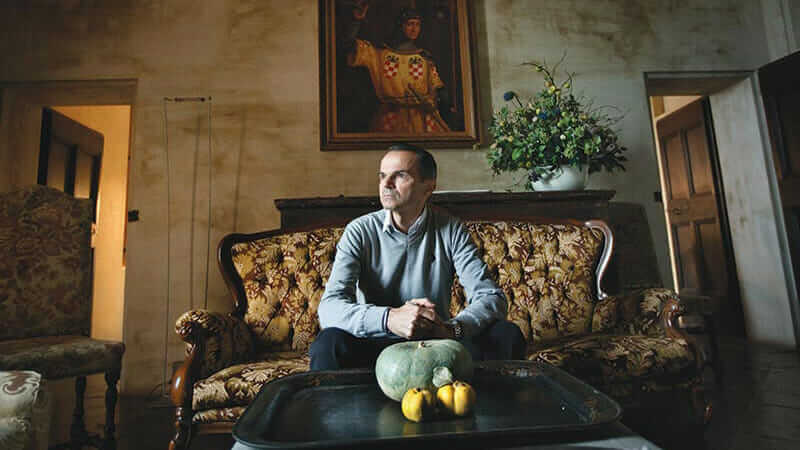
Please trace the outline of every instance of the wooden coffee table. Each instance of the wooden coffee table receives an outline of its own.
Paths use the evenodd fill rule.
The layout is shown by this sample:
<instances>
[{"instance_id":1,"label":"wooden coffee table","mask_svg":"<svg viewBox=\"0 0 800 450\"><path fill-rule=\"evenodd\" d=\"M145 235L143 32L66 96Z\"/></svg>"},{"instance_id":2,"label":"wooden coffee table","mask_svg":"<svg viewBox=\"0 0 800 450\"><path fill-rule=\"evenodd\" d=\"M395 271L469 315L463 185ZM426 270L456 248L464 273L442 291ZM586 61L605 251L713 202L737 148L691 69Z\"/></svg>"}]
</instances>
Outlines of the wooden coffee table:
<instances>
[{"instance_id":1,"label":"wooden coffee table","mask_svg":"<svg viewBox=\"0 0 800 450\"><path fill-rule=\"evenodd\" d=\"M640 438L618 423L622 410L615 401L565 372L543 363L528 361L494 361L478 363L472 383L479 395L474 415L466 418L445 418L419 423L410 422L403 417L398 403L386 397L380 390L371 369L305 373L281 378L265 385L234 427L235 449L312 448L406 448L410 446L433 447L456 445L460 448L476 448L563 444L570 442L608 442L615 447L627 440ZM651 449L656 447L642 439L641 443Z\"/></svg>"}]
</instances>

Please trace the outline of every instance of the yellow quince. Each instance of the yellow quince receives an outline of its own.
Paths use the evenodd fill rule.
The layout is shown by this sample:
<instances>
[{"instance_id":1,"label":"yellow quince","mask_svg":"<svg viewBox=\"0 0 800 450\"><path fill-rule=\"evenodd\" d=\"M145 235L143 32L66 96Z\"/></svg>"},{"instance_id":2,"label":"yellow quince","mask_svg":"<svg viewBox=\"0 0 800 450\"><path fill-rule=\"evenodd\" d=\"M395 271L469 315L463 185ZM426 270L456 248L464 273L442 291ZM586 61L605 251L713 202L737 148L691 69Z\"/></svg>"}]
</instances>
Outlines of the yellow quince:
<instances>
[{"instance_id":1,"label":"yellow quince","mask_svg":"<svg viewBox=\"0 0 800 450\"><path fill-rule=\"evenodd\" d=\"M472 386L467 383L459 381L453 383L444 385L438 388L437 393L437 399L442 408L454 415L462 417L467 416L473 412L476 401L476 393Z\"/></svg>"},{"instance_id":2,"label":"yellow quince","mask_svg":"<svg viewBox=\"0 0 800 450\"><path fill-rule=\"evenodd\" d=\"M406 391L401 402L401 408L404 416L410 421L417 422L430 418L435 414L435 400L433 394L430 390L417 388L413 388Z\"/></svg>"}]
</instances>

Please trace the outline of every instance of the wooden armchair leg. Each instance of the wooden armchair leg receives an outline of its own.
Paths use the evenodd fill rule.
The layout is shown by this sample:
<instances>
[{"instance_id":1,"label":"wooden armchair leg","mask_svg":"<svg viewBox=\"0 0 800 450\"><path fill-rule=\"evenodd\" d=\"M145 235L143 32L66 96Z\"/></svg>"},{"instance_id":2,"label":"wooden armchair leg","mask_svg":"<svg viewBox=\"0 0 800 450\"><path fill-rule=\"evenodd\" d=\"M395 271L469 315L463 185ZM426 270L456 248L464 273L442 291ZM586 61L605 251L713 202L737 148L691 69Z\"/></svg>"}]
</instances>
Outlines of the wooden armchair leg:
<instances>
[{"instance_id":1,"label":"wooden armchair leg","mask_svg":"<svg viewBox=\"0 0 800 450\"><path fill-rule=\"evenodd\" d=\"M169 444L169 450L188 450L194 430L192 423L192 412L190 408L178 407L177 406L175 416L175 434Z\"/></svg>"},{"instance_id":2,"label":"wooden armchair leg","mask_svg":"<svg viewBox=\"0 0 800 450\"><path fill-rule=\"evenodd\" d=\"M105 397L105 407L106 409L104 434L102 446L104 450L113 450L116 448L115 431L115 410L118 396L117 385L120 375L120 370L116 369L105 373L105 379L107 386Z\"/></svg>"},{"instance_id":3,"label":"wooden armchair leg","mask_svg":"<svg viewBox=\"0 0 800 450\"><path fill-rule=\"evenodd\" d=\"M71 447L75 449L80 450L82 443L87 442L88 438L88 434L86 430L84 418L84 401L87 381L85 376L77 376L75 383L75 392L76 396L75 401L75 407L73 413L73 418L70 430L70 439Z\"/></svg>"},{"instance_id":4,"label":"wooden armchair leg","mask_svg":"<svg viewBox=\"0 0 800 450\"><path fill-rule=\"evenodd\" d=\"M87 381L86 376L77 376L75 383L75 391L76 395L72 421L70 429L70 438L69 442L51 446L49 450L63 450L67 449L80 450L86 446L106 450L113 450L117 447L114 436L115 428L115 410L117 398L116 385L121 371L117 370L109 372L105 375L108 386L106 393L106 418L105 435L102 439L96 434L90 434L86 431L84 404Z\"/></svg>"},{"instance_id":5,"label":"wooden armchair leg","mask_svg":"<svg viewBox=\"0 0 800 450\"><path fill-rule=\"evenodd\" d=\"M171 383L170 398L175 408L175 434L169 443L169 450L188 450L195 430L193 423L193 417L192 400L194 380L198 378L197 374L202 360L197 354L203 354L204 343L197 334L199 329L190 323L180 333L187 342L192 341L186 361L174 372Z\"/></svg>"},{"instance_id":6,"label":"wooden armchair leg","mask_svg":"<svg viewBox=\"0 0 800 450\"><path fill-rule=\"evenodd\" d=\"M713 410L713 406L711 401L707 400L705 389L696 387L691 391L691 397L692 405L696 415L695 422L701 429L705 429L711 421Z\"/></svg>"}]
</instances>

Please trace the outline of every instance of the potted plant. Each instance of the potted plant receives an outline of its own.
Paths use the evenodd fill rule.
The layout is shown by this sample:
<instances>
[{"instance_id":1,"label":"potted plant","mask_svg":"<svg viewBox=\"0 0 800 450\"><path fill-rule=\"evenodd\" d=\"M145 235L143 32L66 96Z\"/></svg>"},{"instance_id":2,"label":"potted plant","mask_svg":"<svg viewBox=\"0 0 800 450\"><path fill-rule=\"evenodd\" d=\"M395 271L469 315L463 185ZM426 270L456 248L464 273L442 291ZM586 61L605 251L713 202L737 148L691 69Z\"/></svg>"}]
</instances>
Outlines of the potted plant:
<instances>
[{"instance_id":1,"label":"potted plant","mask_svg":"<svg viewBox=\"0 0 800 450\"><path fill-rule=\"evenodd\" d=\"M622 163L627 160L623 153L627 149L618 143L618 137L613 127L622 118L608 116L605 107L593 108L591 102L575 96L572 91L573 74L567 72L565 81L558 83L555 77L558 64L551 69L545 63L527 62L522 64L531 66L544 77L544 88L527 100L523 100L513 91L506 92L503 97L512 107L505 105L494 113L489 129L493 141L487 154L487 159L494 174L523 170L527 172L526 188L536 190L575 190L584 188L587 174L604 169L610 172L616 169L624 170Z\"/></svg>"}]
</instances>

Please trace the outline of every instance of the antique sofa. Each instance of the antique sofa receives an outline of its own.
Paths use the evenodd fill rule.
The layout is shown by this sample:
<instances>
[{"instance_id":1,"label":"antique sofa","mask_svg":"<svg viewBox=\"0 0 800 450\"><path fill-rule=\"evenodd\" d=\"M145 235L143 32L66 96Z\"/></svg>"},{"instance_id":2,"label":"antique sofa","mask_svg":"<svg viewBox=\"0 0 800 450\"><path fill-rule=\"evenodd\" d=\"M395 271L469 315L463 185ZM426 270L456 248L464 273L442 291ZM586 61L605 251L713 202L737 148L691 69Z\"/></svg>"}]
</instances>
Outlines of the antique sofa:
<instances>
[{"instance_id":1,"label":"antique sofa","mask_svg":"<svg viewBox=\"0 0 800 450\"><path fill-rule=\"evenodd\" d=\"M696 424L707 420L711 408L704 398L702 376L705 358L692 339L675 324L684 311L678 296L666 289L646 289L611 297L603 291L603 275L612 254L614 236L604 221L539 220L526 222L496 221L464 221L490 271L508 298L508 319L518 325L529 343L528 358L547 362L568 371L618 400L628 411L651 406L650 395L682 404L684 415ZM343 228L325 227L307 231L289 232L277 230L253 234L230 234L218 246L218 262L236 305L230 314L200 310L188 311L177 320L176 331L187 344L186 360L173 377L172 399L176 407L176 433L170 448L185 448L194 432L233 424L267 381L309 369L308 349L319 329L317 310ZM454 315L464 307L464 290L456 280L452 289L451 311Z\"/></svg>"}]
</instances>

